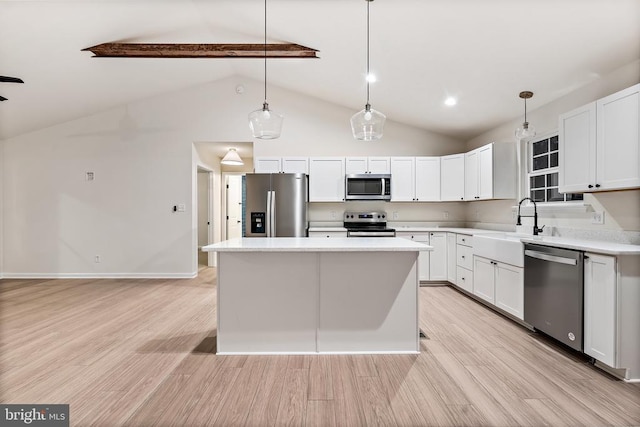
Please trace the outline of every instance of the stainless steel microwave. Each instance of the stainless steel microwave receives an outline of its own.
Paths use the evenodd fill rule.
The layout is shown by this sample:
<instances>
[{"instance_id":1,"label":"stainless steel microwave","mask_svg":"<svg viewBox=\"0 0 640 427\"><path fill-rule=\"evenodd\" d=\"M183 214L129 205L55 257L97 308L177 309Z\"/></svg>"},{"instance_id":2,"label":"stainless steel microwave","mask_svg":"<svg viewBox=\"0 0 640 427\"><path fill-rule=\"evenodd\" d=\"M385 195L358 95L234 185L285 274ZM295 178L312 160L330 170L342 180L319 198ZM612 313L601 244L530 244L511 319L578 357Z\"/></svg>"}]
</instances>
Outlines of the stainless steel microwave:
<instances>
[{"instance_id":1,"label":"stainless steel microwave","mask_svg":"<svg viewBox=\"0 0 640 427\"><path fill-rule=\"evenodd\" d=\"M345 200L383 200L387 201L391 200L391 174L350 174L345 176Z\"/></svg>"}]
</instances>

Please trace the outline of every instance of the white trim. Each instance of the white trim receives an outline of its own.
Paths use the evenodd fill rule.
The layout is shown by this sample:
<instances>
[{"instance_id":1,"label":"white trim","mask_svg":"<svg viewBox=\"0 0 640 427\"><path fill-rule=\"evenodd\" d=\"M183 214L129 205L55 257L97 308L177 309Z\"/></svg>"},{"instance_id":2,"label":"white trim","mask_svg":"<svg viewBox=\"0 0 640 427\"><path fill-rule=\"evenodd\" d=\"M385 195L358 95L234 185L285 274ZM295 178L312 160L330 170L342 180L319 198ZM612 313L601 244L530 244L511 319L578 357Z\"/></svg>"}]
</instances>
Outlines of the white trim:
<instances>
[{"instance_id":1,"label":"white trim","mask_svg":"<svg viewBox=\"0 0 640 427\"><path fill-rule=\"evenodd\" d=\"M136 279L140 278L159 279L191 279L197 277L197 271L190 273L4 273L4 279L82 279L86 278L105 279Z\"/></svg>"}]
</instances>

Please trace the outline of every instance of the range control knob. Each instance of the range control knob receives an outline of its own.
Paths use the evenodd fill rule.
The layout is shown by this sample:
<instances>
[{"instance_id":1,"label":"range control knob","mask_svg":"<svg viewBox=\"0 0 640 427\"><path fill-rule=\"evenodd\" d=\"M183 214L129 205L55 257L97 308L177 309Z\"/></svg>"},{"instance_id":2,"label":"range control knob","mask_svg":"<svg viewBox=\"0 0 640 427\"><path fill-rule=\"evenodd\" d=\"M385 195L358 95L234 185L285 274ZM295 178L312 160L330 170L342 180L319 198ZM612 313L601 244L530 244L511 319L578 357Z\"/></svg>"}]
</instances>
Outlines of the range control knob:
<instances>
[{"instance_id":1,"label":"range control knob","mask_svg":"<svg viewBox=\"0 0 640 427\"><path fill-rule=\"evenodd\" d=\"M386 219L386 215L382 215L383 220L385 217Z\"/></svg>"}]
</instances>

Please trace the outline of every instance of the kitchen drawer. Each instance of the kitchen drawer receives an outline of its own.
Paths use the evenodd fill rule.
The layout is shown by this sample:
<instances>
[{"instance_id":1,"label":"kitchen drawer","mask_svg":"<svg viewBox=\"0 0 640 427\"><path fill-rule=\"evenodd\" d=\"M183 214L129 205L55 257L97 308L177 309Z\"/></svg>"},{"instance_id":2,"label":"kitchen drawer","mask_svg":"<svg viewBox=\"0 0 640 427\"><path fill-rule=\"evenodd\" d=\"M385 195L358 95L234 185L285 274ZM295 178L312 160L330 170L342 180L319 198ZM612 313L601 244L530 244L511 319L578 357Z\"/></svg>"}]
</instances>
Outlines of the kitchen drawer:
<instances>
[{"instance_id":1,"label":"kitchen drawer","mask_svg":"<svg viewBox=\"0 0 640 427\"><path fill-rule=\"evenodd\" d=\"M472 247L473 245L473 236L469 235L459 234L457 234L457 244Z\"/></svg>"},{"instance_id":2,"label":"kitchen drawer","mask_svg":"<svg viewBox=\"0 0 640 427\"><path fill-rule=\"evenodd\" d=\"M457 258L457 266L465 268L469 270L473 270L473 249L470 247L458 244L456 252Z\"/></svg>"},{"instance_id":3,"label":"kitchen drawer","mask_svg":"<svg viewBox=\"0 0 640 427\"><path fill-rule=\"evenodd\" d=\"M456 285L460 288L470 293L473 293L473 275L472 271L462 267L458 266L456 273L456 281L457 281Z\"/></svg>"}]
</instances>

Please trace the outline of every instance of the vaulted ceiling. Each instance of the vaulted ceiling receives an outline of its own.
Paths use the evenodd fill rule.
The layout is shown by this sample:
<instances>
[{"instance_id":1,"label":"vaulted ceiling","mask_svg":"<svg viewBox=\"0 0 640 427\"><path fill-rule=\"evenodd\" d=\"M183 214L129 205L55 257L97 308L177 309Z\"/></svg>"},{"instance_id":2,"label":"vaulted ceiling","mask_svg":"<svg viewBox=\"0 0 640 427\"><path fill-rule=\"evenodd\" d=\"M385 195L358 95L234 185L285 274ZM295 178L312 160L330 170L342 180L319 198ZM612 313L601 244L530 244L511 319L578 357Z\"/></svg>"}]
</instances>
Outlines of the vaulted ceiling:
<instances>
[{"instance_id":1,"label":"vaulted ceiling","mask_svg":"<svg viewBox=\"0 0 640 427\"><path fill-rule=\"evenodd\" d=\"M392 120L465 139L522 115L522 102L517 96L522 89L536 92L529 104L531 111L640 58L640 0L377 0L371 3L371 68L379 80L372 85L372 104ZM164 43L261 43L263 39L263 0L91 0L57 1L0 0L0 75L22 77L24 85L0 83L0 94L10 100L0 103L0 140L141 99L239 74L261 81L263 70L260 59L129 59L93 58L81 49L107 42ZM274 59L269 62L269 83L357 110L364 108L366 5L365 0L268 0L268 42L291 42L319 50L319 59ZM448 107L442 103L449 94L458 98L458 106Z\"/></svg>"}]
</instances>

